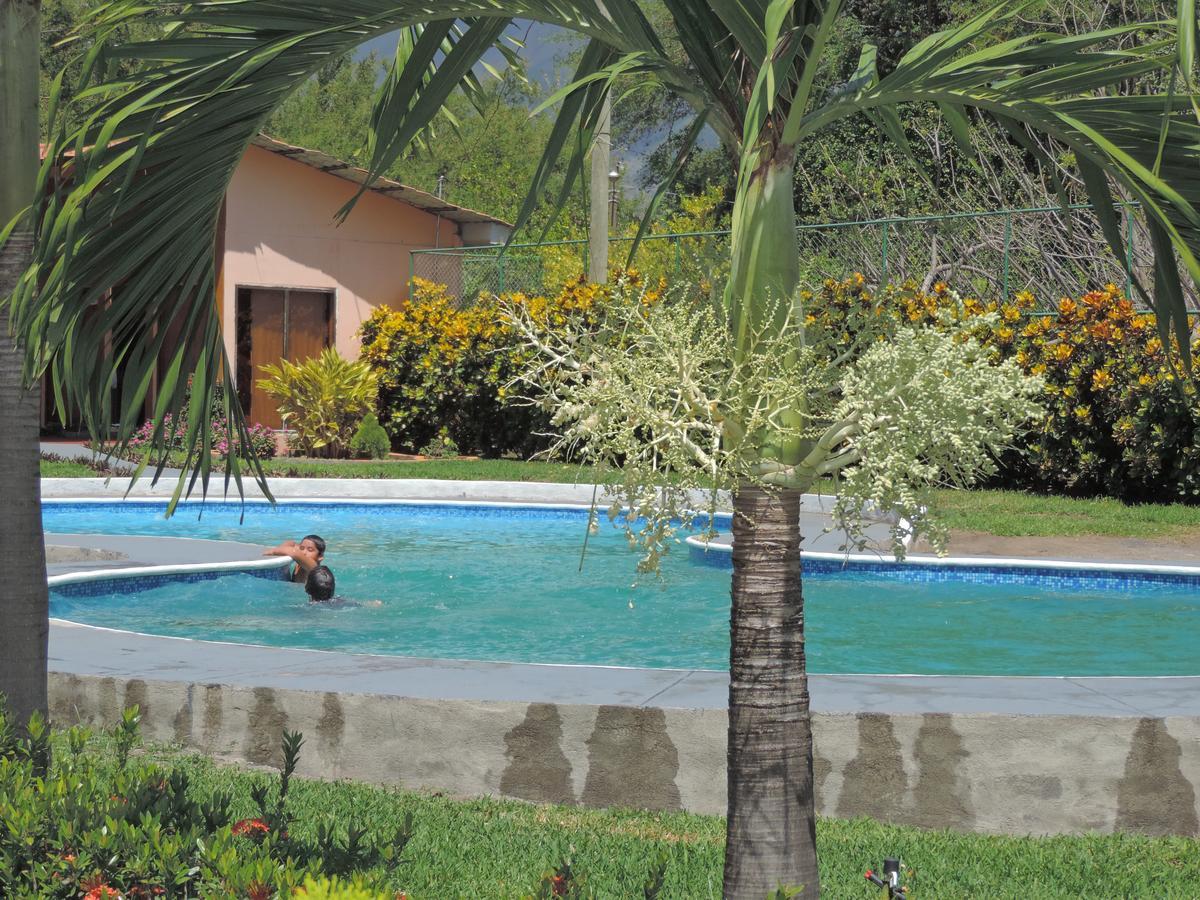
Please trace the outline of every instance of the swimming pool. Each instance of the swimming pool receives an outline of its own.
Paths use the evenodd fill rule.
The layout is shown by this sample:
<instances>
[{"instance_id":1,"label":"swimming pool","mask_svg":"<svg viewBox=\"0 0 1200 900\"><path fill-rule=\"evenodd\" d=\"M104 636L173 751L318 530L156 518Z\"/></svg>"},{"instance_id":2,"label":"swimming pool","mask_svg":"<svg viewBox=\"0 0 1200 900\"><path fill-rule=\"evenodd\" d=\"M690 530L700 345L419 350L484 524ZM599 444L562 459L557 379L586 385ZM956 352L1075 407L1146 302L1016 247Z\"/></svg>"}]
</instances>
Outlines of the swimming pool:
<instances>
[{"instance_id":1,"label":"swimming pool","mask_svg":"<svg viewBox=\"0 0 1200 900\"><path fill-rule=\"evenodd\" d=\"M266 544L312 532L325 536L340 595L381 605L333 609L310 606L296 585L244 575L148 587L133 580L89 590L52 590L52 615L92 625L183 637L376 654L522 662L717 669L727 666L729 571L696 563L682 545L666 559L662 580L634 584L633 559L623 536L604 525L590 538L582 572L578 568L588 515L582 509L407 503L288 503L277 506L234 504L185 505L168 521L161 503L82 503L49 501L42 510L46 531L208 538ZM1200 670L1194 635L1200 632L1200 590L1193 579L1096 579L1022 574L1020 578L965 571L929 579L889 565L846 571L831 564L805 564L808 668L815 672L1046 675L1191 675Z\"/></svg>"}]
</instances>

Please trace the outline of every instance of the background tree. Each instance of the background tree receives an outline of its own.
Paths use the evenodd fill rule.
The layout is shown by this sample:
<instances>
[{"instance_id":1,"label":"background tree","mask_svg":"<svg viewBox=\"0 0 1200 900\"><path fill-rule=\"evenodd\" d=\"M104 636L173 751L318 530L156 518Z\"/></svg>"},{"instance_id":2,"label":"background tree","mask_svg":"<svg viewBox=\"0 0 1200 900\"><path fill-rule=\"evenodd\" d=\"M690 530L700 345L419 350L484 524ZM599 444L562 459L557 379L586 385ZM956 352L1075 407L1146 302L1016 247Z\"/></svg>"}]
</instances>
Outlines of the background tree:
<instances>
[{"instance_id":1,"label":"background tree","mask_svg":"<svg viewBox=\"0 0 1200 900\"><path fill-rule=\"evenodd\" d=\"M61 193L38 199L36 259L11 300L19 332L31 345L30 375L47 366L94 425L107 409L94 388L111 383L116 360L144 376L158 353L148 322L179 320L200 346L190 402L203 405L221 377L228 378L213 296L213 241L223 193L246 146L274 108L332 59L391 29L421 26L405 63L388 74L367 136L372 173L387 171L427 127L467 72L516 16L579 30L588 40L572 81L555 99L562 103L518 222L528 221L563 152L570 153L560 207L580 171L606 95L622 75L657 80L695 109L681 151L710 126L738 164L732 217L731 274L726 291L732 368L751 366L755 350L804 320L793 184L797 153L837 123L866 116L907 156L910 148L898 111L913 103L935 106L968 153L971 115L983 115L1042 161L1034 133L1071 153L1115 251L1123 251L1111 182L1142 203L1157 255L1154 299L1160 327L1188 338L1178 263L1200 280L1200 184L1194 177L1200 133L1192 110L1195 30L1190 4L1181 5L1183 20L1085 35L1022 35L999 43L988 36L1015 23L1025 7L1008 3L921 41L880 78L876 47L864 44L851 78L818 90L842 4L836 0L664 0L686 63L680 64L635 0L517 0L360 0L335 6L256 0L188 3L175 19L184 25L160 41L113 46L110 58L148 58L135 76L96 85L97 105L78 129L55 132L50 152L73 176ZM794 404L773 408L749 432L737 421L723 422L773 486L740 485L735 494L726 896L759 898L782 885L802 885L805 897L818 895L797 512L801 488L838 435L808 433L808 411ZM146 4L119 1L100 9L90 28L102 38L131 19L146 17ZM1133 95L1113 88L1152 73L1164 73L1175 91ZM204 484L210 466L206 433L200 428L187 436ZM167 378L156 415L178 409L184 397L182 384ZM805 347L793 341L776 368L794 372ZM99 315L83 316L106 285L120 288ZM134 376L122 404L134 409L145 397ZM1111 46L1118 34L1133 37L1127 49ZM241 429L240 410L225 409Z\"/></svg>"},{"instance_id":2,"label":"background tree","mask_svg":"<svg viewBox=\"0 0 1200 900\"><path fill-rule=\"evenodd\" d=\"M5 425L0 430L0 505L5 511L7 536L0 544L0 570L5 573L0 594L0 612L5 624L4 652L0 656L0 693L6 694L16 721L24 723L32 711L46 711L47 697L48 598L40 508L39 397L23 380L23 353L10 328L9 309L0 305L0 404ZM0 297L6 297L14 290L32 255L34 222L23 212L30 203L38 172L38 57L39 7L36 0L0 0L0 151L0 229L8 225L7 239L0 230Z\"/></svg>"}]
</instances>

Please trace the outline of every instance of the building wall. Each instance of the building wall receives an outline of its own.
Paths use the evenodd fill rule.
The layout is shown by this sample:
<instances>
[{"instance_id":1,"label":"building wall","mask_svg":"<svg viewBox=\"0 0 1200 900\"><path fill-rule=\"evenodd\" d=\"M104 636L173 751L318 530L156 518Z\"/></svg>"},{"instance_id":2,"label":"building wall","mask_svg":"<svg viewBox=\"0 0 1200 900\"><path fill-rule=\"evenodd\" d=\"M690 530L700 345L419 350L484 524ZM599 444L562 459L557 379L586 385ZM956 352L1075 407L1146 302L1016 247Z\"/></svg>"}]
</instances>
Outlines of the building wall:
<instances>
[{"instance_id":1,"label":"building wall","mask_svg":"<svg viewBox=\"0 0 1200 900\"><path fill-rule=\"evenodd\" d=\"M331 290L335 295L335 346L342 355L355 359L359 353L355 332L377 305L395 305L407 298L409 251L420 248L461 245L456 223L437 217L402 202L369 192L363 195L346 221L338 227L333 217L356 188L348 181L252 145L235 173L227 195L224 264L220 289L226 351L235 360L236 291L239 286L301 288Z\"/></svg>"}]
</instances>

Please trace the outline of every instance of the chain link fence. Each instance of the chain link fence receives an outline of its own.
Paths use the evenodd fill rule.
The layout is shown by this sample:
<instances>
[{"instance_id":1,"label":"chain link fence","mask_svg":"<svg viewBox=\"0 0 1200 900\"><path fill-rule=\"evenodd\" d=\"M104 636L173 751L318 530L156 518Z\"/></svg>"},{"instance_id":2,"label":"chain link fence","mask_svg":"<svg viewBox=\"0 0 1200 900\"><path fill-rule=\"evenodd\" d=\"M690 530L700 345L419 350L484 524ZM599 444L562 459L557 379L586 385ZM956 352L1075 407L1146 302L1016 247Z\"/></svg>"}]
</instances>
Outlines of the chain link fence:
<instances>
[{"instance_id":1,"label":"chain link fence","mask_svg":"<svg viewBox=\"0 0 1200 900\"><path fill-rule=\"evenodd\" d=\"M804 283L815 287L827 279L843 279L859 271L872 287L911 281L927 289L942 281L964 296L1004 300L1026 290L1036 298L1038 310L1050 310L1062 296L1076 296L1112 282L1140 304L1133 290L1134 278L1148 288L1153 282L1153 251L1143 222L1132 205L1121 210L1127 257L1119 260L1108 246L1093 208L1087 206L992 211L949 215L807 225L796 228ZM465 304L484 293L555 294L564 282L587 271L588 242L580 240L538 244L422 250L411 253L410 280L418 278L443 284ZM729 275L729 231L647 235L631 264L641 273L707 295L720 294ZM633 238L611 237L610 260L614 267L625 265ZM1194 291L1187 296L1190 308L1198 308Z\"/></svg>"}]
</instances>

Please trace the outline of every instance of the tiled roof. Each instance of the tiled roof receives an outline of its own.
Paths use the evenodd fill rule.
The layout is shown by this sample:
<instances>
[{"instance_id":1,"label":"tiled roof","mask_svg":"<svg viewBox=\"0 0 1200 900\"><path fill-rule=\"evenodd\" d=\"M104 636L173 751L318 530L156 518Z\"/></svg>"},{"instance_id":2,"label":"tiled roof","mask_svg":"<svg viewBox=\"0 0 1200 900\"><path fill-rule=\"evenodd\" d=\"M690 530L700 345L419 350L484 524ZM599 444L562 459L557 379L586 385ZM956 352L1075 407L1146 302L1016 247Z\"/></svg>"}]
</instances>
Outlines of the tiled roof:
<instances>
[{"instance_id":1,"label":"tiled roof","mask_svg":"<svg viewBox=\"0 0 1200 900\"><path fill-rule=\"evenodd\" d=\"M375 178L368 190L398 200L425 211L459 223L488 223L511 227L511 223L483 213L450 203L432 194L384 177ZM251 141L254 146L302 163L311 167L359 185L366 184L369 176L366 170L321 152L291 145L261 133Z\"/></svg>"}]
</instances>

